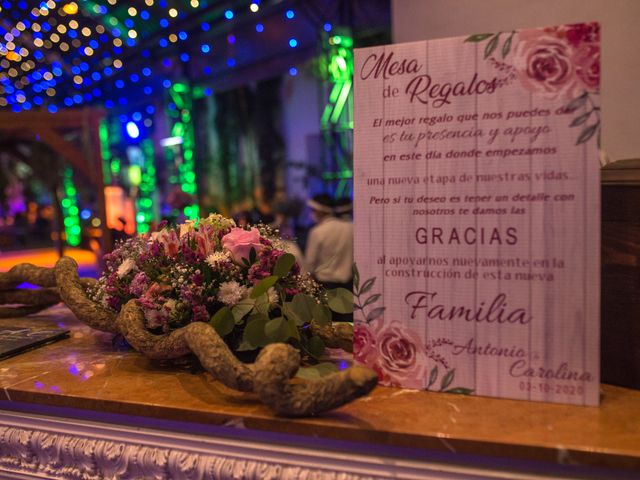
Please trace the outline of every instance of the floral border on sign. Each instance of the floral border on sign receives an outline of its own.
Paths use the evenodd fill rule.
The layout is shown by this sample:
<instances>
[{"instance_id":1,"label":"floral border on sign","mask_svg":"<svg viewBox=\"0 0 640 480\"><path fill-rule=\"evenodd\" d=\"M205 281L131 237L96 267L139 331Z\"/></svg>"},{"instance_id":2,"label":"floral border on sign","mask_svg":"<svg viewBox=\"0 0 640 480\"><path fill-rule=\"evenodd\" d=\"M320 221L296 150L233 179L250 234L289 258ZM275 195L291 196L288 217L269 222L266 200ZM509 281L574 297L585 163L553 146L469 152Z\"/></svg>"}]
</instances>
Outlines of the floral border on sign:
<instances>
[{"instance_id":1,"label":"floral border on sign","mask_svg":"<svg viewBox=\"0 0 640 480\"><path fill-rule=\"evenodd\" d=\"M402 387L459 394L471 394L474 390L464 387L451 387L455 377L455 368L451 368L446 358L438 351L442 348L453 346L452 339L440 338L431 339L424 343L416 333L408 330L398 321L384 322L385 306L375 306L382 296L380 293L372 293L376 281L375 277L367 278L361 285L359 271L354 264L353 278L354 294L354 358L359 362L375 370L378 374L380 383L387 386ZM444 372L438 385L438 377ZM427 365L433 365L430 370ZM355 317L361 317L360 321Z\"/></svg>"},{"instance_id":2,"label":"floral border on sign","mask_svg":"<svg viewBox=\"0 0 640 480\"><path fill-rule=\"evenodd\" d=\"M598 148L601 144L601 121L599 100L600 86L600 29L598 23L582 23L538 29L527 29L519 31L475 34L468 37L463 41L473 43L485 43L484 58L500 71L515 74L524 88L549 99L567 100L563 110L567 114L576 113L569 126L582 128L576 139L576 145L588 142L592 137L596 136ZM511 65L496 59L496 53L504 60L509 54L513 60Z\"/></svg>"}]
</instances>

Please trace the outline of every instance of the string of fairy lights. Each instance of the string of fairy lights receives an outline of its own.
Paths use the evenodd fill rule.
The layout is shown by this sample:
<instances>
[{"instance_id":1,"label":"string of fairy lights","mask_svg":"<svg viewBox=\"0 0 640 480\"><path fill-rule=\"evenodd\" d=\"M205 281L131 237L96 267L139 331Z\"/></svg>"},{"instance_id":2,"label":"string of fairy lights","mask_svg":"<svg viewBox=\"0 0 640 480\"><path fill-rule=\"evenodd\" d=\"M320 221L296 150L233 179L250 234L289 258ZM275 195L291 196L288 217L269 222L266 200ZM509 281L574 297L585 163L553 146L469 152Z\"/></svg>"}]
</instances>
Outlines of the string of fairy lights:
<instances>
[{"instance_id":1,"label":"string of fairy lights","mask_svg":"<svg viewBox=\"0 0 640 480\"><path fill-rule=\"evenodd\" d=\"M227 1L221 0L68 0L26 1L0 0L0 106L16 112L45 109L54 114L60 109L88 105L103 105L109 114L100 126L99 134L105 185L122 185L129 190L135 203L135 221L139 232L146 232L159 216L156 168L158 154L170 166L169 183L180 190L186 200L179 213L187 218L196 218L198 213L195 161L195 139L192 110L195 99L214 93L207 83L214 73L210 59L222 52L222 69L239 68L242 35L247 35L247 24L254 45L265 35L282 43L279 49L300 49L305 41L295 34L301 26L296 9L281 6L282 0ZM65 169L63 209L66 242L74 246L81 242L82 221L97 225L86 207L79 215L78 194L71 169ZM170 135L167 144L155 145L152 136L156 119L152 98L160 99ZM332 122L336 124L350 83L342 83L338 102L331 101ZM282 27L272 31L273 23L262 22L257 12L275 12L283 22ZM201 68L199 84L184 78L187 67ZM334 29L331 23L322 21L319 26L325 37ZM287 71L292 77L299 73L294 63ZM130 157L131 146L136 149L135 160ZM235 29L236 21L246 29Z\"/></svg>"},{"instance_id":2,"label":"string of fairy lights","mask_svg":"<svg viewBox=\"0 0 640 480\"><path fill-rule=\"evenodd\" d=\"M198 41L194 44L191 40L189 31L174 27L209 6L206 0L194 0L178 2L163 0L148 0L133 2L122 0L93 1L89 0L66 1L54 0L43 1L31 9L25 0L17 1L3 0L0 4L0 107L8 107L17 112L45 106L53 114L60 108L92 103L104 104L108 108L129 103L127 97L121 93L132 85L140 87L145 95L152 95L155 89L170 87L173 60L168 57L158 61L151 52L155 49L178 48L177 60L187 65L195 56L209 56L215 46L202 35L211 30L216 22L234 22L243 13L258 13L263 5L259 0L248 2L227 2L230 7L205 16L199 25ZM294 9L288 9L282 13L283 22L295 22L297 17ZM298 48L300 40L293 35L285 39L288 48ZM224 41L231 46L236 42L236 35L230 32ZM226 59L227 67L234 67L238 61L233 55ZM262 33L266 28L261 22L255 22L255 32ZM140 55L130 55L142 43L146 47L140 51ZM288 71L292 76L298 72L294 65ZM333 27L327 22L323 28L328 31ZM204 73L211 72L211 68L204 67ZM116 90L108 89L112 82Z\"/></svg>"}]
</instances>

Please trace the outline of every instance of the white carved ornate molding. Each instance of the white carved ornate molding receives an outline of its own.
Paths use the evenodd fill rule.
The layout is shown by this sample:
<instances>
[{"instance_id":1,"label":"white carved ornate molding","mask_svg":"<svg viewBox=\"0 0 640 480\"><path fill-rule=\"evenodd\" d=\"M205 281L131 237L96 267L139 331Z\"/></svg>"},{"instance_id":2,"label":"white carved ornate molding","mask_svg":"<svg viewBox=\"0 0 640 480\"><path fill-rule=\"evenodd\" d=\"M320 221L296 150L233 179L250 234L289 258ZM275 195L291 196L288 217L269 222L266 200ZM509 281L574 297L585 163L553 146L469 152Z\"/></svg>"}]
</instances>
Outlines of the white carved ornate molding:
<instances>
[{"instance_id":1,"label":"white carved ornate molding","mask_svg":"<svg viewBox=\"0 0 640 480\"><path fill-rule=\"evenodd\" d=\"M117 479L197 480L220 479L247 480L359 480L384 478L407 479L442 479L533 478L528 476L513 475L505 477L504 473L436 462L420 462L394 458L370 456L348 452L299 447L282 444L262 443L233 438L200 436L162 430L135 428L118 425L4 411L0 409L0 478L19 479L32 479L39 478L80 480Z\"/></svg>"}]
</instances>

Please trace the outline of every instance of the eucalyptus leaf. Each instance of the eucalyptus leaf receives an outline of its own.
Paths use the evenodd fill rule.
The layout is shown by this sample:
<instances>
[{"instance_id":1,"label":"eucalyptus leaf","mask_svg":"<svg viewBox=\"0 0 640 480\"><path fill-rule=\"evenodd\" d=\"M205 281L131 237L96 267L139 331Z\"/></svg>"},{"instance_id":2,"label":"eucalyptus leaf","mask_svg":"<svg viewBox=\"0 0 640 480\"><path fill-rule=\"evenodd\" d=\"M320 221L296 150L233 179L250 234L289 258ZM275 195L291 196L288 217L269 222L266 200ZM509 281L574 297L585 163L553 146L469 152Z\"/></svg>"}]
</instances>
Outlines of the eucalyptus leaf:
<instances>
[{"instance_id":1,"label":"eucalyptus leaf","mask_svg":"<svg viewBox=\"0 0 640 480\"><path fill-rule=\"evenodd\" d=\"M386 308L387 307L378 307L369 312L366 317L366 322L368 323L382 316Z\"/></svg>"},{"instance_id":2,"label":"eucalyptus leaf","mask_svg":"<svg viewBox=\"0 0 640 480\"><path fill-rule=\"evenodd\" d=\"M328 300L327 303L328 307L334 312L344 314L348 314L353 312L353 293L344 288L335 288L337 289L327 290L327 296Z\"/></svg>"},{"instance_id":3,"label":"eucalyptus leaf","mask_svg":"<svg viewBox=\"0 0 640 480\"><path fill-rule=\"evenodd\" d=\"M375 283L376 279L377 278L373 277L364 282L361 289L359 293L361 295L366 293L371 290Z\"/></svg>"},{"instance_id":4,"label":"eucalyptus leaf","mask_svg":"<svg viewBox=\"0 0 640 480\"><path fill-rule=\"evenodd\" d=\"M482 34L475 34L468 37L463 41L465 42L480 42L492 36L494 34L492 33L484 33Z\"/></svg>"},{"instance_id":5,"label":"eucalyptus leaf","mask_svg":"<svg viewBox=\"0 0 640 480\"><path fill-rule=\"evenodd\" d=\"M593 111L589 111L589 112L583 114L577 117L571 122L570 127L573 127L581 125L585 123L590 116L592 112Z\"/></svg>"},{"instance_id":6,"label":"eucalyptus leaf","mask_svg":"<svg viewBox=\"0 0 640 480\"><path fill-rule=\"evenodd\" d=\"M263 316L251 316L243 332L243 342L251 346L250 350L266 346L269 342L265 331L265 327L269 319Z\"/></svg>"},{"instance_id":7,"label":"eucalyptus leaf","mask_svg":"<svg viewBox=\"0 0 640 480\"><path fill-rule=\"evenodd\" d=\"M596 124L586 127L581 133L576 142L576 145L578 145L586 142L595 134L598 129L600 123L596 123Z\"/></svg>"},{"instance_id":8,"label":"eucalyptus leaf","mask_svg":"<svg viewBox=\"0 0 640 480\"><path fill-rule=\"evenodd\" d=\"M295 338L296 340L300 340L300 333L297 326L295 319L289 318L287 318L288 332L290 338Z\"/></svg>"},{"instance_id":9,"label":"eucalyptus leaf","mask_svg":"<svg viewBox=\"0 0 640 480\"><path fill-rule=\"evenodd\" d=\"M216 331L221 337L228 335L233 329L235 325L234 317L230 309L226 305L217 311L211 318L209 323Z\"/></svg>"},{"instance_id":10,"label":"eucalyptus leaf","mask_svg":"<svg viewBox=\"0 0 640 480\"><path fill-rule=\"evenodd\" d=\"M297 377L302 378L308 380L318 380L324 376L329 375L338 371L338 368L333 363L327 362L323 362L316 365L305 367L300 368L296 374Z\"/></svg>"},{"instance_id":11,"label":"eucalyptus leaf","mask_svg":"<svg viewBox=\"0 0 640 480\"><path fill-rule=\"evenodd\" d=\"M365 307L377 301L381 296L381 294L374 294L367 299L362 306Z\"/></svg>"},{"instance_id":12,"label":"eucalyptus leaf","mask_svg":"<svg viewBox=\"0 0 640 480\"><path fill-rule=\"evenodd\" d=\"M306 347L308 351L311 356L317 359L324 353L325 348L325 344L319 336L312 336L308 341Z\"/></svg>"},{"instance_id":13,"label":"eucalyptus leaf","mask_svg":"<svg viewBox=\"0 0 640 480\"><path fill-rule=\"evenodd\" d=\"M236 351L250 351L255 350L258 348L253 345L243 340L240 344L236 349Z\"/></svg>"},{"instance_id":14,"label":"eucalyptus leaf","mask_svg":"<svg viewBox=\"0 0 640 480\"><path fill-rule=\"evenodd\" d=\"M265 326L265 333L269 341L273 343L284 342L289 338L289 326L287 320L283 317L278 317L268 321Z\"/></svg>"},{"instance_id":15,"label":"eucalyptus leaf","mask_svg":"<svg viewBox=\"0 0 640 480\"><path fill-rule=\"evenodd\" d=\"M278 258L275 265L273 269L273 275L280 277L284 277L288 274L295 263L296 260L294 255L287 253L285 253Z\"/></svg>"},{"instance_id":16,"label":"eucalyptus leaf","mask_svg":"<svg viewBox=\"0 0 640 480\"><path fill-rule=\"evenodd\" d=\"M453 388L443 391L446 393L469 395L473 393L472 389L460 387L455 387L457 388Z\"/></svg>"},{"instance_id":17,"label":"eucalyptus leaf","mask_svg":"<svg viewBox=\"0 0 640 480\"><path fill-rule=\"evenodd\" d=\"M278 281L279 277L274 275L272 275L263 279L253 287L250 296L251 298L255 299L266 293L274 284Z\"/></svg>"},{"instance_id":18,"label":"eucalyptus leaf","mask_svg":"<svg viewBox=\"0 0 640 480\"><path fill-rule=\"evenodd\" d=\"M581 107L587 102L588 95L586 92L581 95L577 97L572 100L566 105L565 110L571 112L576 110Z\"/></svg>"},{"instance_id":19,"label":"eucalyptus leaf","mask_svg":"<svg viewBox=\"0 0 640 480\"><path fill-rule=\"evenodd\" d=\"M499 37L499 33L492 37L491 39L487 44L485 47L484 54L484 58L486 59L490 57L493 52L494 52L498 45Z\"/></svg>"},{"instance_id":20,"label":"eucalyptus leaf","mask_svg":"<svg viewBox=\"0 0 640 480\"><path fill-rule=\"evenodd\" d=\"M428 390L436 381L438 376L438 369L437 365L435 366L434 366L430 373L429 377L429 381L427 387Z\"/></svg>"},{"instance_id":21,"label":"eucalyptus leaf","mask_svg":"<svg viewBox=\"0 0 640 480\"><path fill-rule=\"evenodd\" d=\"M506 57L510 51L512 43L513 37L513 33L505 42L502 47L501 54L502 52L502 58L506 58Z\"/></svg>"},{"instance_id":22,"label":"eucalyptus leaf","mask_svg":"<svg viewBox=\"0 0 640 480\"><path fill-rule=\"evenodd\" d=\"M251 298L244 298L234 306L231 309L236 324L241 323L242 319L249 313L253 310L255 304L255 300Z\"/></svg>"},{"instance_id":23,"label":"eucalyptus leaf","mask_svg":"<svg viewBox=\"0 0 640 480\"><path fill-rule=\"evenodd\" d=\"M359 294L359 288L360 276L359 271L356 264L354 262L352 269L353 275L353 279L354 291Z\"/></svg>"},{"instance_id":24,"label":"eucalyptus leaf","mask_svg":"<svg viewBox=\"0 0 640 480\"><path fill-rule=\"evenodd\" d=\"M268 314L270 306L270 303L267 294L264 294L255 299L255 310L261 314L266 315Z\"/></svg>"},{"instance_id":25,"label":"eucalyptus leaf","mask_svg":"<svg viewBox=\"0 0 640 480\"><path fill-rule=\"evenodd\" d=\"M453 370L448 371L444 377L443 376L441 384L440 388L440 391L444 391L450 385L454 378L455 374L455 369L451 369Z\"/></svg>"},{"instance_id":26,"label":"eucalyptus leaf","mask_svg":"<svg viewBox=\"0 0 640 480\"><path fill-rule=\"evenodd\" d=\"M296 294L292 300L291 305L294 310L301 320L305 323L310 322L312 318L313 314L312 308L316 301L311 297L303 293L298 293L300 294Z\"/></svg>"},{"instance_id":27,"label":"eucalyptus leaf","mask_svg":"<svg viewBox=\"0 0 640 480\"><path fill-rule=\"evenodd\" d=\"M295 321L298 326L302 326L305 322L304 318L300 315L298 313L295 309L292 302L285 302L282 307L282 309L284 316Z\"/></svg>"},{"instance_id":28,"label":"eucalyptus leaf","mask_svg":"<svg viewBox=\"0 0 640 480\"><path fill-rule=\"evenodd\" d=\"M313 321L320 326L325 326L330 324L331 320L331 310L326 306L318 303L314 303L313 308Z\"/></svg>"}]
</instances>

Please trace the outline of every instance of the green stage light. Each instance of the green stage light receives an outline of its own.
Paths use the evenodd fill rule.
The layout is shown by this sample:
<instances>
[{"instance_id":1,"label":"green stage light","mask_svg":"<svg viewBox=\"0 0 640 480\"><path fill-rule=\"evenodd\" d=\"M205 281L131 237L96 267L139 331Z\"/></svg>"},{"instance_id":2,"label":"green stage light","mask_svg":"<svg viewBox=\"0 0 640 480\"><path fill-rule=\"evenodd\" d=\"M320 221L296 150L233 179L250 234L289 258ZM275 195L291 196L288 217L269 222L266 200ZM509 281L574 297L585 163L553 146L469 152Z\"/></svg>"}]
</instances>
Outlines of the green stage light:
<instances>
[{"instance_id":1,"label":"green stage light","mask_svg":"<svg viewBox=\"0 0 640 480\"><path fill-rule=\"evenodd\" d=\"M178 82L173 84L169 90L170 102L176 105L176 109L166 108L167 115L173 123L171 130L171 137L182 137L181 150L182 159L175 159L176 152L170 147L166 147L169 159L173 159L174 165L178 163L177 174L169 176L170 184L179 185L183 192L196 197L197 191L194 156L195 136L191 112L193 104L193 93L188 84ZM184 207L183 212L188 219L197 219L199 212L198 204L192 204Z\"/></svg>"},{"instance_id":2,"label":"green stage light","mask_svg":"<svg viewBox=\"0 0 640 480\"><path fill-rule=\"evenodd\" d=\"M65 168L63 174L63 183L64 197L61 202L64 219L63 221L66 238L66 243L71 246L76 246L80 244L81 240L81 233L80 220L78 215L77 198L77 191L73 182L73 172L71 168Z\"/></svg>"}]
</instances>

